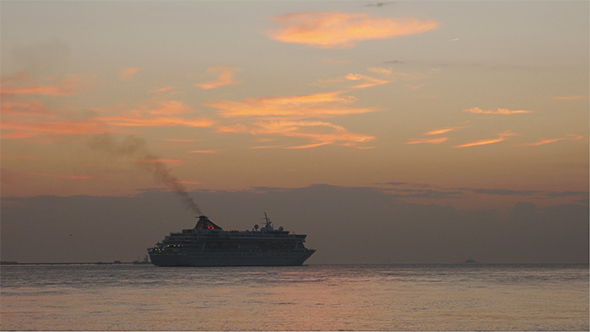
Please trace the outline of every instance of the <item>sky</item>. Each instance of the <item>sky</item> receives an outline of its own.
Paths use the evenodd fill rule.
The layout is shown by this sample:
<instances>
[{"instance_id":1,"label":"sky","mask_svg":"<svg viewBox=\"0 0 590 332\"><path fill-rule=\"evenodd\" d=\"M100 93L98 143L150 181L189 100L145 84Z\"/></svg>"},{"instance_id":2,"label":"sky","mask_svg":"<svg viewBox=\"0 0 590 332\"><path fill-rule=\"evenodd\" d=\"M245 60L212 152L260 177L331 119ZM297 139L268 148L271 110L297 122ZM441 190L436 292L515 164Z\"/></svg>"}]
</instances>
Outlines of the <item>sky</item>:
<instances>
[{"instance_id":1,"label":"sky","mask_svg":"<svg viewBox=\"0 0 590 332\"><path fill-rule=\"evenodd\" d=\"M67 1L5 2L0 3L1 27L0 43L2 260L35 261L133 260L169 232L192 227L193 216L204 213L224 228L250 229L265 210L294 231L308 234L308 244L319 250L309 262L455 262L476 255L489 262L588 262L589 106L589 4L585 1L403 1L387 2L335 1L206 1L99 2ZM69 240L75 254L50 250ZM32 233L40 239L30 249L21 246ZM82 239L85 228L101 236ZM366 231L355 226L365 217ZM112 251L101 251L104 243L110 243ZM383 252L369 259L369 252ZM132 228L144 229L134 236ZM426 243L438 244L425 250Z\"/></svg>"}]
</instances>

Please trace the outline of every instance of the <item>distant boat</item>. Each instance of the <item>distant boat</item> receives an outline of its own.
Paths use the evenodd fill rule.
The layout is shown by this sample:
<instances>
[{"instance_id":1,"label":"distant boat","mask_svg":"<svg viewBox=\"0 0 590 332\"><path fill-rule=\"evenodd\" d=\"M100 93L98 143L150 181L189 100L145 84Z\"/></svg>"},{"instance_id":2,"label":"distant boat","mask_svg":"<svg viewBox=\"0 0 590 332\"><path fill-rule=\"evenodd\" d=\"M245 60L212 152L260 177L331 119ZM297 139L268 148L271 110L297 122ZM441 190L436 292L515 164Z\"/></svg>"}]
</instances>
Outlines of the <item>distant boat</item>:
<instances>
[{"instance_id":1,"label":"distant boat","mask_svg":"<svg viewBox=\"0 0 590 332\"><path fill-rule=\"evenodd\" d=\"M478 263L470 257L468 258L470 259L465 260L464 263Z\"/></svg>"}]
</instances>

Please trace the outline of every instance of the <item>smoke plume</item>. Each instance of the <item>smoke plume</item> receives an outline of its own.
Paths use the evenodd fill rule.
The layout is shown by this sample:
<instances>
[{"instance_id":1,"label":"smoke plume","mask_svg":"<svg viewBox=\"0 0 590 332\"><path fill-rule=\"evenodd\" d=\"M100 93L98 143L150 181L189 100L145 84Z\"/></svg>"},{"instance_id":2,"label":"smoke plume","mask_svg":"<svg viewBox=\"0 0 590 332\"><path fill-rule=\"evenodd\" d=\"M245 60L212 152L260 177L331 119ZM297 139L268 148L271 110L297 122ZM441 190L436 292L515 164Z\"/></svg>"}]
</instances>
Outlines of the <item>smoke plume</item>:
<instances>
[{"instance_id":1,"label":"smoke plume","mask_svg":"<svg viewBox=\"0 0 590 332\"><path fill-rule=\"evenodd\" d=\"M108 134L103 134L92 138L89 143L90 148L94 150L106 152L116 157L131 157L135 158L137 168L150 172L156 182L165 186L171 190L179 196L186 207L199 216L203 214L196 202L187 193L186 189L159 158L149 152L146 146L145 140L131 136L127 136L123 141L117 141Z\"/></svg>"}]
</instances>

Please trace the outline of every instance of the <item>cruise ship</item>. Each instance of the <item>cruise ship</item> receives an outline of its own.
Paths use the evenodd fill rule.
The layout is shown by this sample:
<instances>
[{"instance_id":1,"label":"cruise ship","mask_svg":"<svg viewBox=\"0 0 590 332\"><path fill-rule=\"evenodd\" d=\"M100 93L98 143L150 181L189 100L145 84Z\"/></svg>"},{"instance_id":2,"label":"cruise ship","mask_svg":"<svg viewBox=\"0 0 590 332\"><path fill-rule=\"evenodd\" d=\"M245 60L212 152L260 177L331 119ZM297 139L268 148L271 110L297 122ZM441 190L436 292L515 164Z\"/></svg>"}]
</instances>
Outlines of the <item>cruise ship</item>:
<instances>
[{"instance_id":1,"label":"cruise ship","mask_svg":"<svg viewBox=\"0 0 590 332\"><path fill-rule=\"evenodd\" d=\"M259 228L256 224L251 231L226 231L211 221L207 216L201 215L194 229L185 229L178 233L171 233L153 247L147 249L151 262L157 266L290 266L301 265L316 251L304 247L306 235L290 233L281 227L275 230L270 219L265 214L265 226Z\"/></svg>"}]
</instances>

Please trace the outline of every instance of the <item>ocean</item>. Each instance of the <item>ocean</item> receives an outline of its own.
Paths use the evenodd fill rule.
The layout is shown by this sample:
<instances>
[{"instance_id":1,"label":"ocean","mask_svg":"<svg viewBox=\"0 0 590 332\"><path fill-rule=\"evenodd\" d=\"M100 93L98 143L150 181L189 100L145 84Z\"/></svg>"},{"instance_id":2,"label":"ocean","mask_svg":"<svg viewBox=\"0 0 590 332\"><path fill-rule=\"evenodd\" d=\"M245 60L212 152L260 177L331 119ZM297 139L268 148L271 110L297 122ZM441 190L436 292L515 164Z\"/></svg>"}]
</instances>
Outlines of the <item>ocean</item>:
<instances>
[{"instance_id":1,"label":"ocean","mask_svg":"<svg viewBox=\"0 0 590 332\"><path fill-rule=\"evenodd\" d=\"M382 330L409 331L432 330L589 330L589 265L450 264L388 265L310 265L291 267L224 267L196 268L180 267L168 268L137 264L92 265L2 265L1 270L1 305L0 328L4 330L281 330Z\"/></svg>"}]
</instances>

